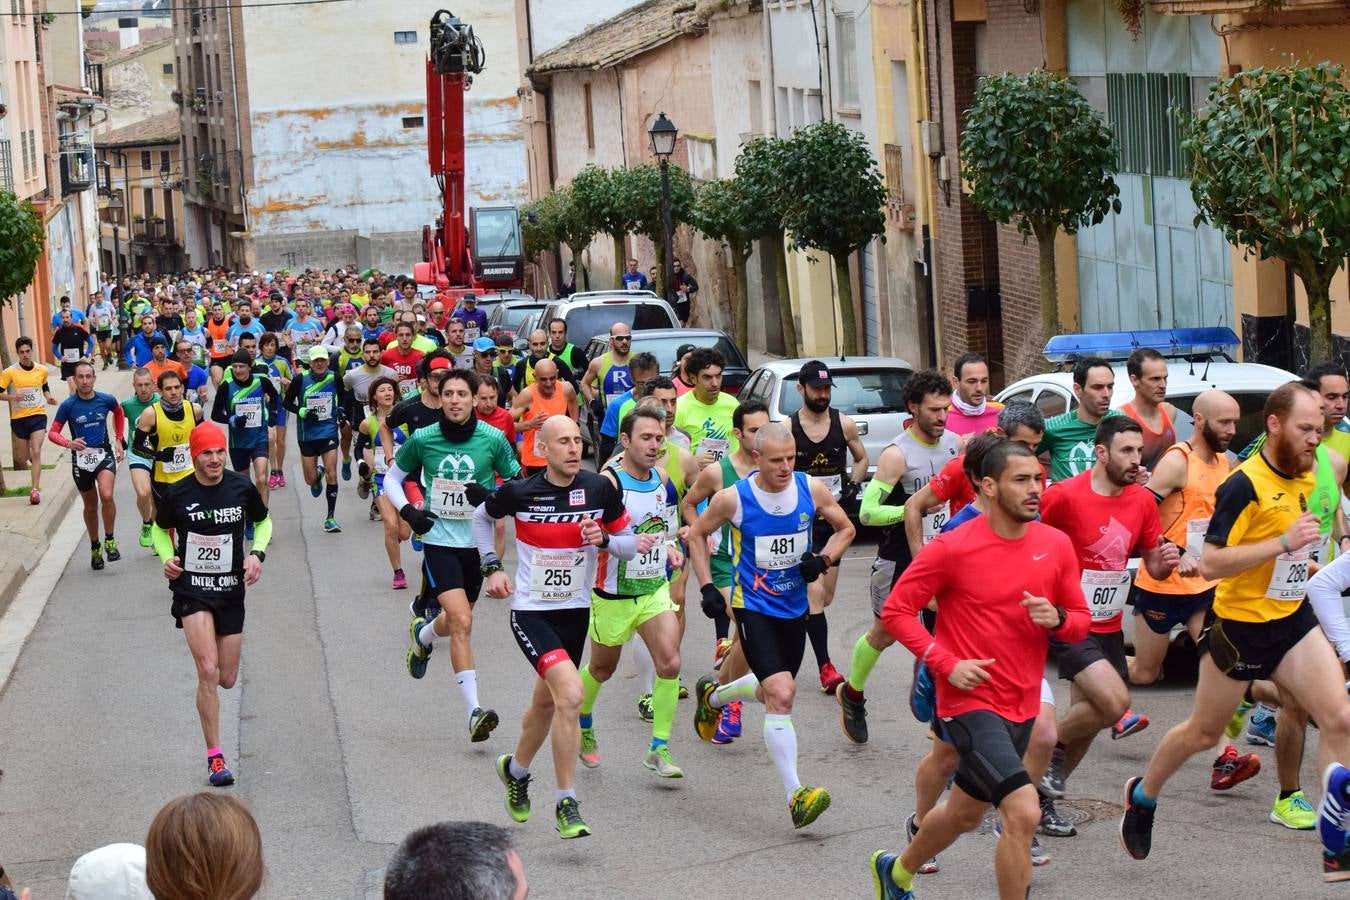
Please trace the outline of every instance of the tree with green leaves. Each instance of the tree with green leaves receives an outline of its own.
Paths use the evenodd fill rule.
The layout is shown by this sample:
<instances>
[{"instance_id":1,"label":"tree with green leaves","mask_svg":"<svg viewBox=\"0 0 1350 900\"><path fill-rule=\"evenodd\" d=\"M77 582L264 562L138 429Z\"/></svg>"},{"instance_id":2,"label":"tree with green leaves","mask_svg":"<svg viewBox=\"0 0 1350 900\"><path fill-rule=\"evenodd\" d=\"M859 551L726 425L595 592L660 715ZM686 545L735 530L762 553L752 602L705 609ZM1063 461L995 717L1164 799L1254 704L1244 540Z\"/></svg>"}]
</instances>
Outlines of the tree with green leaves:
<instances>
[{"instance_id":1,"label":"tree with green leaves","mask_svg":"<svg viewBox=\"0 0 1350 900\"><path fill-rule=\"evenodd\" d=\"M621 277L626 255L624 241L631 228L632 217L625 203L622 169L611 170L589 164L574 177L570 185L573 201L580 218L595 225L595 232L608 234L613 242L615 265L614 279L616 288L622 287Z\"/></svg>"},{"instance_id":2,"label":"tree with green leaves","mask_svg":"<svg viewBox=\"0 0 1350 900\"><path fill-rule=\"evenodd\" d=\"M652 164L642 164L625 170L613 180L623 198L625 208L631 212L629 232L647 237L656 247L659 278L664 279L666 266L663 227L661 214L662 192L660 167ZM674 229L687 222L694 199L693 181L685 170L675 165L668 165L669 172L672 224ZM659 283L651 288L660 296L665 296L665 286Z\"/></svg>"},{"instance_id":3,"label":"tree with green leaves","mask_svg":"<svg viewBox=\"0 0 1350 900\"><path fill-rule=\"evenodd\" d=\"M850 357L858 353L856 320L848 262L852 254L884 232L886 189L875 159L863 135L835 122L824 121L796 130L786 144L790 163L782 169L785 204L783 224L796 250L819 249L832 257L838 286L843 352Z\"/></svg>"},{"instance_id":4,"label":"tree with green leaves","mask_svg":"<svg viewBox=\"0 0 1350 900\"><path fill-rule=\"evenodd\" d=\"M737 206L737 221L747 240L758 240L773 262L779 309L779 320L785 355L792 358L799 353L796 329L791 306L785 249L784 214L788 204L782 172L791 163L786 141L778 138L761 137L753 139L744 145L734 167L740 201Z\"/></svg>"},{"instance_id":5,"label":"tree with green leaves","mask_svg":"<svg viewBox=\"0 0 1350 900\"><path fill-rule=\"evenodd\" d=\"M45 244L45 232L41 214L29 200L19 200L13 192L0 191L0 308L11 305L18 294L26 290L33 281L36 264ZM3 319L0 315L0 366L7 367L11 364L10 349L11 341L6 331Z\"/></svg>"},{"instance_id":6,"label":"tree with green leaves","mask_svg":"<svg viewBox=\"0 0 1350 900\"><path fill-rule=\"evenodd\" d=\"M968 112L960 144L961 174L971 187L971 200L999 224L1015 223L1024 240L1034 235L1038 245L1042 326L1046 339L1060 331L1054 245L1059 229L1074 235L1080 227L1101 223L1108 213L1120 211L1119 189L1113 178L1117 156L1112 132L1071 81L1057 74L1038 70L1024 75L1004 74L985 77Z\"/></svg>"},{"instance_id":7,"label":"tree with green leaves","mask_svg":"<svg viewBox=\"0 0 1350 900\"><path fill-rule=\"evenodd\" d=\"M598 231L595 224L585 219L582 210L576 202L569 186L562 186L522 208L522 235L526 255L547 271L540 258L560 243L568 247L582 282L589 289L589 275L583 262L583 252Z\"/></svg>"},{"instance_id":8,"label":"tree with green leaves","mask_svg":"<svg viewBox=\"0 0 1350 900\"><path fill-rule=\"evenodd\" d=\"M1210 105L1191 122L1182 146L1192 156L1192 193L1199 209L1195 223L1208 222L1221 230L1227 240L1262 258L1283 260L1302 279L1308 299L1312 360L1334 359L1330 314L1330 283L1350 255L1350 90L1343 67L1324 62L1313 65L1297 65L1247 70L1211 87Z\"/></svg>"},{"instance_id":9,"label":"tree with green leaves","mask_svg":"<svg viewBox=\"0 0 1350 900\"><path fill-rule=\"evenodd\" d=\"M733 318L732 329L735 342L739 348L748 346L748 273L746 267L753 250L753 241L744 230L742 210L744 202L736 179L718 179L704 184L698 189L689 212L689 220L694 228L711 240L726 244L730 251L735 272L737 293L732 310Z\"/></svg>"}]
</instances>

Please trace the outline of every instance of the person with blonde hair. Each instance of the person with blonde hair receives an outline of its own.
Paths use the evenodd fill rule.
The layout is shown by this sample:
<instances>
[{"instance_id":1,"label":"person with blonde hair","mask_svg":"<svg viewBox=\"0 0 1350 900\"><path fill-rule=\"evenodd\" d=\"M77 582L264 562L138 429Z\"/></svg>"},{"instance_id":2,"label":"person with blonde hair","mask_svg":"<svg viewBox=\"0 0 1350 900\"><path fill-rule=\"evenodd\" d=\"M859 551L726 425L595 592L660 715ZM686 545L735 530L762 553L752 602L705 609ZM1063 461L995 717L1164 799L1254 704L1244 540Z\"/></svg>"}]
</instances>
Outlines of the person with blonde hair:
<instances>
[{"instance_id":1,"label":"person with blonde hair","mask_svg":"<svg viewBox=\"0 0 1350 900\"><path fill-rule=\"evenodd\" d=\"M151 823L145 842L146 880L156 900L248 900L260 891L265 872L260 831L252 815L240 801L227 795L202 792L176 798L162 808Z\"/></svg>"}]
</instances>

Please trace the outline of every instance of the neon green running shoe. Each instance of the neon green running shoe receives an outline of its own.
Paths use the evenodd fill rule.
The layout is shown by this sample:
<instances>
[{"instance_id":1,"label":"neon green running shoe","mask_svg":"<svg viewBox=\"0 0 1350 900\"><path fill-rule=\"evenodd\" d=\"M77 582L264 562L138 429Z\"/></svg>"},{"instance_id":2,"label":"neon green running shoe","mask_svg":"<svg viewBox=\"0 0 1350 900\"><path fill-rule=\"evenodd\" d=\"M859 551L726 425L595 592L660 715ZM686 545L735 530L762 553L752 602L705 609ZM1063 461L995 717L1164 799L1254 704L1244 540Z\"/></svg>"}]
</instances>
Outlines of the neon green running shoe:
<instances>
[{"instance_id":1,"label":"neon green running shoe","mask_svg":"<svg viewBox=\"0 0 1350 900\"><path fill-rule=\"evenodd\" d=\"M794 828L802 828L811 824L830 806L831 800L830 796L824 788L815 788L799 787L794 793L790 803L790 813Z\"/></svg>"},{"instance_id":2,"label":"neon green running shoe","mask_svg":"<svg viewBox=\"0 0 1350 900\"><path fill-rule=\"evenodd\" d=\"M600 755L598 751L598 742L595 736L594 728L580 728L581 743L579 753L579 757L584 766L588 768L597 768L600 764Z\"/></svg>"},{"instance_id":3,"label":"neon green running shoe","mask_svg":"<svg viewBox=\"0 0 1350 900\"><path fill-rule=\"evenodd\" d=\"M637 701L638 714L640 719L647 723L652 723L654 715L652 704L652 693L647 693L640 696Z\"/></svg>"},{"instance_id":4,"label":"neon green running shoe","mask_svg":"<svg viewBox=\"0 0 1350 900\"><path fill-rule=\"evenodd\" d=\"M139 545L144 548L150 548L152 545L152 524L147 522L142 524L139 537Z\"/></svg>"},{"instance_id":5,"label":"neon green running shoe","mask_svg":"<svg viewBox=\"0 0 1350 900\"><path fill-rule=\"evenodd\" d=\"M508 790L506 803L508 811L514 820L522 823L528 820L531 812L531 805L528 792L531 776L527 773L522 779L511 776L509 767L512 757L509 753L498 757L495 768L499 778Z\"/></svg>"},{"instance_id":6,"label":"neon green running shoe","mask_svg":"<svg viewBox=\"0 0 1350 900\"><path fill-rule=\"evenodd\" d=\"M591 830L581 817L577 799L570 797L564 797L556 806L556 828L562 839L573 839L591 835Z\"/></svg>"},{"instance_id":7,"label":"neon green running shoe","mask_svg":"<svg viewBox=\"0 0 1350 900\"><path fill-rule=\"evenodd\" d=\"M1239 704L1232 718L1225 728L1225 735L1231 740L1236 739L1241 732L1248 712L1253 708L1253 704L1243 700Z\"/></svg>"},{"instance_id":8,"label":"neon green running shoe","mask_svg":"<svg viewBox=\"0 0 1350 900\"><path fill-rule=\"evenodd\" d=\"M1317 822L1316 810L1307 802L1303 791L1299 790L1287 798L1276 800L1269 816L1270 821L1293 830L1312 830Z\"/></svg>"}]
</instances>

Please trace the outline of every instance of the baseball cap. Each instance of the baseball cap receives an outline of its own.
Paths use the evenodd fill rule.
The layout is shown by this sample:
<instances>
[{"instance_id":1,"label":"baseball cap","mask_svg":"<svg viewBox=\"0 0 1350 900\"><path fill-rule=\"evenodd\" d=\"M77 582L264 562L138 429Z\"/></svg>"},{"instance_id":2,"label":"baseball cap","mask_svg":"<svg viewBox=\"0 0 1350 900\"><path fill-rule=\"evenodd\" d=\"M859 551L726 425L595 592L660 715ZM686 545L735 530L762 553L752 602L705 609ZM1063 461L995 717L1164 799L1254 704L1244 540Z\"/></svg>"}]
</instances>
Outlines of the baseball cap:
<instances>
[{"instance_id":1,"label":"baseball cap","mask_svg":"<svg viewBox=\"0 0 1350 900\"><path fill-rule=\"evenodd\" d=\"M485 353L494 352L497 346L495 341L490 337L484 336L480 336L473 342L473 348L476 352Z\"/></svg>"},{"instance_id":2,"label":"baseball cap","mask_svg":"<svg viewBox=\"0 0 1350 900\"><path fill-rule=\"evenodd\" d=\"M819 360L811 360L804 364L799 371L799 376L798 380L800 385L817 387L832 386L834 382L827 366Z\"/></svg>"},{"instance_id":3,"label":"baseball cap","mask_svg":"<svg viewBox=\"0 0 1350 900\"><path fill-rule=\"evenodd\" d=\"M328 351L322 346L310 347L307 358L311 361L320 359L327 360L329 357Z\"/></svg>"},{"instance_id":4,"label":"baseball cap","mask_svg":"<svg viewBox=\"0 0 1350 900\"><path fill-rule=\"evenodd\" d=\"M433 370L440 369L447 369L452 368L452 364L450 360L444 357L434 357L429 364L429 369Z\"/></svg>"},{"instance_id":5,"label":"baseball cap","mask_svg":"<svg viewBox=\"0 0 1350 900\"><path fill-rule=\"evenodd\" d=\"M145 873L146 859L144 847L129 843L115 843L89 852L78 858L71 869L67 886L66 900L153 900L147 885Z\"/></svg>"}]
</instances>

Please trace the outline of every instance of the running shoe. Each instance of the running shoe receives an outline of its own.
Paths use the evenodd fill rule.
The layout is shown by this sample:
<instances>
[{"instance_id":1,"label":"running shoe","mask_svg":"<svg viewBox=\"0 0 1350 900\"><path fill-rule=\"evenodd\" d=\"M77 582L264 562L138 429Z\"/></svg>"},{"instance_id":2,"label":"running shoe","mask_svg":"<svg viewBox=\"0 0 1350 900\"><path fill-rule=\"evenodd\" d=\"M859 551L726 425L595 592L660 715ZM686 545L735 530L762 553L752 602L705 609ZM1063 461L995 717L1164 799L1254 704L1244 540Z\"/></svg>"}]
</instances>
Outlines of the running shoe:
<instances>
[{"instance_id":1,"label":"running shoe","mask_svg":"<svg viewBox=\"0 0 1350 900\"><path fill-rule=\"evenodd\" d=\"M376 500L372 499L368 511L368 520L373 522L378 520L380 518L380 514L378 510Z\"/></svg>"},{"instance_id":2,"label":"running shoe","mask_svg":"<svg viewBox=\"0 0 1350 900\"><path fill-rule=\"evenodd\" d=\"M742 731L742 701L729 701L722 711L719 721L719 729L724 731L727 736L733 739L741 737Z\"/></svg>"},{"instance_id":3,"label":"running shoe","mask_svg":"<svg viewBox=\"0 0 1350 900\"><path fill-rule=\"evenodd\" d=\"M823 694L834 694L840 685L844 683L845 679L837 670L832 662L827 661L824 665L820 667L820 678L821 690Z\"/></svg>"},{"instance_id":4,"label":"running shoe","mask_svg":"<svg viewBox=\"0 0 1350 900\"><path fill-rule=\"evenodd\" d=\"M35 489L30 492L29 501L31 505L39 505L41 501L41 494L39 490Z\"/></svg>"},{"instance_id":5,"label":"running shoe","mask_svg":"<svg viewBox=\"0 0 1350 900\"><path fill-rule=\"evenodd\" d=\"M1121 719L1111 727L1111 735L1113 740L1118 740L1148 728L1149 722L1147 715L1135 713L1132 709L1127 709Z\"/></svg>"},{"instance_id":6,"label":"running shoe","mask_svg":"<svg viewBox=\"0 0 1350 900\"><path fill-rule=\"evenodd\" d=\"M1303 791L1299 790L1288 797L1276 800L1269 816L1269 820L1292 830L1311 830L1317 825L1318 819L1317 812L1307 801Z\"/></svg>"},{"instance_id":7,"label":"running shoe","mask_svg":"<svg viewBox=\"0 0 1350 900\"><path fill-rule=\"evenodd\" d=\"M1251 716L1248 722L1245 738L1248 744L1262 746L1274 746L1277 723L1277 717L1262 705Z\"/></svg>"},{"instance_id":8,"label":"running shoe","mask_svg":"<svg viewBox=\"0 0 1350 900\"><path fill-rule=\"evenodd\" d=\"M1124 811L1119 825L1121 846L1133 859L1140 860L1147 858L1151 848L1151 839L1156 807L1147 807L1134 803L1133 796L1135 786L1142 781L1142 777L1136 776L1127 781L1124 791Z\"/></svg>"},{"instance_id":9,"label":"running shoe","mask_svg":"<svg viewBox=\"0 0 1350 900\"><path fill-rule=\"evenodd\" d=\"M579 757L584 766L588 768L597 768L600 764L600 755L598 751L598 744L593 727L589 728L584 727L580 729L581 740Z\"/></svg>"},{"instance_id":10,"label":"running shoe","mask_svg":"<svg viewBox=\"0 0 1350 900\"><path fill-rule=\"evenodd\" d=\"M516 778L511 775L509 765L513 756L509 754L498 756L495 766L498 777L506 787L507 791L506 805L509 813L516 822L526 822L531 814L531 805L528 792L531 776L527 773L523 778Z\"/></svg>"},{"instance_id":11,"label":"running shoe","mask_svg":"<svg viewBox=\"0 0 1350 900\"><path fill-rule=\"evenodd\" d=\"M365 500L369 499L372 486L368 474L368 468L365 462L359 462L358 475L357 494L360 499Z\"/></svg>"},{"instance_id":12,"label":"running shoe","mask_svg":"<svg viewBox=\"0 0 1350 900\"><path fill-rule=\"evenodd\" d=\"M876 900L915 900L913 891L902 889L899 884L894 881L891 871L899 856L882 850L877 850L871 856L871 870Z\"/></svg>"},{"instance_id":13,"label":"running shoe","mask_svg":"<svg viewBox=\"0 0 1350 900\"><path fill-rule=\"evenodd\" d=\"M565 797L557 804L555 812L556 829L563 839L573 839L588 836L592 833L580 814L578 801L572 797Z\"/></svg>"},{"instance_id":14,"label":"running shoe","mask_svg":"<svg viewBox=\"0 0 1350 900\"><path fill-rule=\"evenodd\" d=\"M727 725L728 719L726 709L724 709L721 716L718 719L717 725L711 740L712 744L724 745L732 743L738 735L732 735Z\"/></svg>"},{"instance_id":15,"label":"running shoe","mask_svg":"<svg viewBox=\"0 0 1350 900\"><path fill-rule=\"evenodd\" d=\"M646 768L655 772L662 778L678 779L683 777L683 771L673 760L668 745L664 744L652 750L647 753L643 763Z\"/></svg>"},{"instance_id":16,"label":"running shoe","mask_svg":"<svg viewBox=\"0 0 1350 900\"><path fill-rule=\"evenodd\" d=\"M274 472L270 472L268 478L268 484L269 490L274 490L280 487L278 473Z\"/></svg>"},{"instance_id":17,"label":"running shoe","mask_svg":"<svg viewBox=\"0 0 1350 900\"><path fill-rule=\"evenodd\" d=\"M637 701L637 706L639 718L643 721L649 723L653 721L654 715L652 705L652 694L648 693L640 696Z\"/></svg>"},{"instance_id":18,"label":"running shoe","mask_svg":"<svg viewBox=\"0 0 1350 900\"><path fill-rule=\"evenodd\" d=\"M1039 833L1056 837L1071 837L1077 834L1076 827L1070 822L1058 814L1054 804L1054 800L1048 797L1040 797L1040 804L1042 816L1038 828Z\"/></svg>"},{"instance_id":19,"label":"running shoe","mask_svg":"<svg viewBox=\"0 0 1350 900\"><path fill-rule=\"evenodd\" d=\"M1345 799L1350 788L1350 771L1338 763L1331 763L1324 771L1322 779L1322 799L1320 804L1318 830L1325 851L1332 852L1341 860L1341 851L1347 844L1346 828L1350 818L1345 805ZM1326 880L1343 880L1350 877L1350 865L1347 865L1345 877Z\"/></svg>"},{"instance_id":20,"label":"running shoe","mask_svg":"<svg viewBox=\"0 0 1350 900\"><path fill-rule=\"evenodd\" d=\"M1223 754L1216 759L1213 765L1211 777L1211 789L1217 791L1227 790L1259 774L1261 766L1259 757L1251 753L1239 755L1235 747L1230 744L1225 749Z\"/></svg>"},{"instance_id":21,"label":"running shoe","mask_svg":"<svg viewBox=\"0 0 1350 900\"><path fill-rule=\"evenodd\" d=\"M470 741L475 743L486 741L492 732L499 724L498 714L492 709L484 709L476 707L471 714L469 724Z\"/></svg>"},{"instance_id":22,"label":"running shoe","mask_svg":"<svg viewBox=\"0 0 1350 900\"><path fill-rule=\"evenodd\" d=\"M277 472L277 481L278 487L283 488L287 486L286 478L283 472Z\"/></svg>"},{"instance_id":23,"label":"running shoe","mask_svg":"<svg viewBox=\"0 0 1350 900\"><path fill-rule=\"evenodd\" d=\"M341 533L341 528L334 518L329 517L324 520L323 526L325 533Z\"/></svg>"},{"instance_id":24,"label":"running shoe","mask_svg":"<svg viewBox=\"0 0 1350 900\"><path fill-rule=\"evenodd\" d=\"M1038 838L1033 832L1030 853L1032 867L1039 867L1050 863L1052 857L1039 842ZM994 822L993 833L996 839L1001 839L1003 831L1000 819L996 817Z\"/></svg>"},{"instance_id":25,"label":"running shoe","mask_svg":"<svg viewBox=\"0 0 1350 900\"><path fill-rule=\"evenodd\" d=\"M1066 790L1064 771L1065 759L1065 751L1063 747L1057 744L1052 753L1052 757L1049 765L1039 784L1039 790L1043 797L1058 799L1063 798Z\"/></svg>"},{"instance_id":26,"label":"running shoe","mask_svg":"<svg viewBox=\"0 0 1350 900\"><path fill-rule=\"evenodd\" d=\"M222 787L234 784L235 778L226 765L222 755L213 755L208 760L208 781L212 787Z\"/></svg>"},{"instance_id":27,"label":"running shoe","mask_svg":"<svg viewBox=\"0 0 1350 900\"><path fill-rule=\"evenodd\" d=\"M795 791L789 804L790 815L794 827L799 829L807 826L814 822L821 814L829 808L831 800L827 791L822 788L815 788L799 787Z\"/></svg>"},{"instance_id":28,"label":"running shoe","mask_svg":"<svg viewBox=\"0 0 1350 900\"><path fill-rule=\"evenodd\" d=\"M250 541L254 539L255 527L253 522L247 522L245 526L244 536L246 540Z\"/></svg>"},{"instance_id":29,"label":"running shoe","mask_svg":"<svg viewBox=\"0 0 1350 900\"><path fill-rule=\"evenodd\" d=\"M393 573L392 582L392 590L403 590L407 588L407 580L406 575L403 570L399 569Z\"/></svg>"},{"instance_id":30,"label":"running shoe","mask_svg":"<svg viewBox=\"0 0 1350 900\"><path fill-rule=\"evenodd\" d=\"M1252 708L1254 704L1248 702L1244 699L1238 705L1232 718L1225 728L1225 735L1231 740L1236 739L1241 732L1246 719L1246 715Z\"/></svg>"},{"instance_id":31,"label":"running shoe","mask_svg":"<svg viewBox=\"0 0 1350 900\"><path fill-rule=\"evenodd\" d=\"M113 538L107 538L104 542L104 555L108 562L116 562L121 560L121 555L119 550L117 541Z\"/></svg>"},{"instance_id":32,"label":"running shoe","mask_svg":"<svg viewBox=\"0 0 1350 900\"><path fill-rule=\"evenodd\" d=\"M144 548L150 548L152 545L152 524L147 522L142 524L139 537L139 545Z\"/></svg>"},{"instance_id":33,"label":"running shoe","mask_svg":"<svg viewBox=\"0 0 1350 900\"><path fill-rule=\"evenodd\" d=\"M320 464L316 466L316 474L315 481L309 485L310 492L313 498L318 498L324 493L324 482L326 471L324 466Z\"/></svg>"},{"instance_id":34,"label":"running shoe","mask_svg":"<svg viewBox=\"0 0 1350 900\"><path fill-rule=\"evenodd\" d=\"M423 542L420 535L419 536L414 530L410 535L410 543L411 547L414 552L422 552L423 548Z\"/></svg>"},{"instance_id":35,"label":"running shoe","mask_svg":"<svg viewBox=\"0 0 1350 900\"><path fill-rule=\"evenodd\" d=\"M409 674L415 679L421 679L425 674L429 657L433 648L421 644L419 637L420 630L426 623L426 618L417 615L410 623L410 646L406 656L406 663Z\"/></svg>"},{"instance_id":36,"label":"running shoe","mask_svg":"<svg viewBox=\"0 0 1350 900\"><path fill-rule=\"evenodd\" d=\"M350 457L342 459L341 470L342 481L350 481L351 479L352 471Z\"/></svg>"},{"instance_id":37,"label":"running shoe","mask_svg":"<svg viewBox=\"0 0 1350 900\"><path fill-rule=\"evenodd\" d=\"M713 670L719 670L725 656L733 644L733 641L729 638L721 638L716 641Z\"/></svg>"},{"instance_id":38,"label":"running shoe","mask_svg":"<svg viewBox=\"0 0 1350 900\"><path fill-rule=\"evenodd\" d=\"M1333 853L1323 848L1322 853L1323 862L1322 871L1322 878L1324 882L1337 882L1350 880L1350 846L1342 848L1338 853Z\"/></svg>"},{"instance_id":39,"label":"running shoe","mask_svg":"<svg viewBox=\"0 0 1350 900\"><path fill-rule=\"evenodd\" d=\"M681 677L678 683L678 699L687 699L689 695L689 692Z\"/></svg>"},{"instance_id":40,"label":"running shoe","mask_svg":"<svg viewBox=\"0 0 1350 900\"><path fill-rule=\"evenodd\" d=\"M91 568L96 571L104 569L104 560L101 546L96 546L91 549Z\"/></svg>"},{"instance_id":41,"label":"running shoe","mask_svg":"<svg viewBox=\"0 0 1350 900\"><path fill-rule=\"evenodd\" d=\"M836 691L836 697L841 708L841 724L846 737L851 741L857 744L866 744L869 736L866 719L865 698L854 700L849 697L849 689L846 683Z\"/></svg>"},{"instance_id":42,"label":"running shoe","mask_svg":"<svg viewBox=\"0 0 1350 900\"><path fill-rule=\"evenodd\" d=\"M919 722L926 723L931 721L935 710L935 686L927 666L916 660L909 693L909 705L912 713Z\"/></svg>"},{"instance_id":43,"label":"running shoe","mask_svg":"<svg viewBox=\"0 0 1350 900\"><path fill-rule=\"evenodd\" d=\"M940 871L940 865L937 855L919 865L916 874L934 874ZM908 817L905 824L906 844L908 845L918 833L918 827L915 823L915 813L911 813Z\"/></svg>"},{"instance_id":44,"label":"running shoe","mask_svg":"<svg viewBox=\"0 0 1350 900\"><path fill-rule=\"evenodd\" d=\"M718 685L714 677L710 675L705 675L700 677L696 685L695 694L697 702L694 714L694 728L699 738L705 741L710 741L717 727L720 711L710 706L708 699Z\"/></svg>"}]
</instances>

